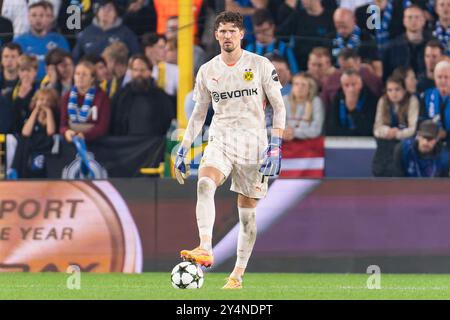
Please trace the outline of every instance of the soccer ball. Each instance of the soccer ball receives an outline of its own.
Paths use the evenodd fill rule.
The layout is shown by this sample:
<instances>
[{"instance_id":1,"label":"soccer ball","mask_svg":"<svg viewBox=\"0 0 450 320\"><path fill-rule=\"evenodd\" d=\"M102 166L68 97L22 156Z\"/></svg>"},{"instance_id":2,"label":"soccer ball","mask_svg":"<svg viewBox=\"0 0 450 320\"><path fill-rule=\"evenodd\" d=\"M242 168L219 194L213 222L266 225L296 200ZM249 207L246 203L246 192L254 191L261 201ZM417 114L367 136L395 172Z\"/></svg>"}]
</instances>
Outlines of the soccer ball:
<instances>
[{"instance_id":1,"label":"soccer ball","mask_svg":"<svg viewBox=\"0 0 450 320\"><path fill-rule=\"evenodd\" d=\"M180 263L173 268L171 275L171 282L173 287L177 289L198 289L202 287L204 281L204 277L202 269L194 263L187 261Z\"/></svg>"}]
</instances>

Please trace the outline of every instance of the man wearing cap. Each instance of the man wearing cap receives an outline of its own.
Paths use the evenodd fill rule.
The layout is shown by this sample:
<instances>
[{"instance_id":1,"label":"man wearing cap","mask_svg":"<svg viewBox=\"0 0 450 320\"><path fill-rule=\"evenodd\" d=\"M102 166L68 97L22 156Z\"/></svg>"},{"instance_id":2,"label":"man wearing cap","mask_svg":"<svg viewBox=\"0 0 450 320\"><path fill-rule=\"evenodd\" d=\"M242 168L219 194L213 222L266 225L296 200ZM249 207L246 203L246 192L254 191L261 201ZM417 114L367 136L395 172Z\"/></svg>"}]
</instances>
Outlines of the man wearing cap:
<instances>
[{"instance_id":1,"label":"man wearing cap","mask_svg":"<svg viewBox=\"0 0 450 320\"><path fill-rule=\"evenodd\" d=\"M415 178L449 177L449 151L441 145L443 144L438 141L439 127L436 123L431 120L425 120L420 125L416 137L403 140L396 147L394 151L394 176L401 177L417 177Z\"/></svg>"},{"instance_id":2,"label":"man wearing cap","mask_svg":"<svg viewBox=\"0 0 450 320\"><path fill-rule=\"evenodd\" d=\"M77 61L86 54L90 54L101 55L104 49L112 43L118 41L123 42L129 50L130 54L137 54L140 50L139 42L136 35L127 27L122 22L122 18L120 18L120 9L115 0L100 0L97 4L95 11L96 15L91 25L81 32L78 37L77 42L73 50L73 57L75 61Z\"/></svg>"}]
</instances>

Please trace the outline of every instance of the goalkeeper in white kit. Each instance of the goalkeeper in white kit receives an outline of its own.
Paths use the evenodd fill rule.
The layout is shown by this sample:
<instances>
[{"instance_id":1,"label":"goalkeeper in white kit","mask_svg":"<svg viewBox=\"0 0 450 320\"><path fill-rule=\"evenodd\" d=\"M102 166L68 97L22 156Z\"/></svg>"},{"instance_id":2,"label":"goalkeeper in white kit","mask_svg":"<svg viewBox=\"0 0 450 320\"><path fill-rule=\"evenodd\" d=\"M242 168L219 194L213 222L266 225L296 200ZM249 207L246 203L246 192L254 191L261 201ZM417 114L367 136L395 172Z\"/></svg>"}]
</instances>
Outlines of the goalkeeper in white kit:
<instances>
[{"instance_id":1,"label":"goalkeeper in white kit","mask_svg":"<svg viewBox=\"0 0 450 320\"><path fill-rule=\"evenodd\" d=\"M237 249L237 262L223 289L242 289L242 278L255 243L257 230L256 223L256 212L257 200L266 196L268 185L267 176L276 176L280 173L282 136L285 125L285 108L280 90L281 85L274 67L268 59L241 49L241 41L244 36L243 18L239 13L229 12L222 12L215 19L215 36L220 45L221 53L202 66L197 75L194 91L195 108L189 122L175 161L175 175L182 185L189 174L189 167L185 162L186 156L195 138L201 131L209 105L212 101L214 114L209 131L208 143L200 163L198 179L196 214L200 240L200 245L192 250L181 250L181 258L209 268L215 262L212 250L212 233L215 217L214 195L216 190L231 174L232 180L231 190L238 194L237 198L240 226ZM273 129L268 143L265 119L265 110L266 96L273 108Z\"/></svg>"}]
</instances>

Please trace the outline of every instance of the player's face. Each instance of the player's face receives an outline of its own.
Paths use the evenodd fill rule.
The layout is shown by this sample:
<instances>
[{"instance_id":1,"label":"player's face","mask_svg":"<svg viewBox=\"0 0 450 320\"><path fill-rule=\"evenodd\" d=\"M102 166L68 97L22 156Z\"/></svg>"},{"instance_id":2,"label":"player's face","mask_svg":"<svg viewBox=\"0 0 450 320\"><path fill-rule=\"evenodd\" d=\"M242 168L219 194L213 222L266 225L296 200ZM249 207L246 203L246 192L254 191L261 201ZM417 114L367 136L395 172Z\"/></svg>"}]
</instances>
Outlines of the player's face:
<instances>
[{"instance_id":1,"label":"player's face","mask_svg":"<svg viewBox=\"0 0 450 320\"><path fill-rule=\"evenodd\" d=\"M218 29L215 33L216 41L217 39L222 50L229 53L232 52L241 45L241 41L244 35L244 31L241 30L232 23L220 23Z\"/></svg>"}]
</instances>

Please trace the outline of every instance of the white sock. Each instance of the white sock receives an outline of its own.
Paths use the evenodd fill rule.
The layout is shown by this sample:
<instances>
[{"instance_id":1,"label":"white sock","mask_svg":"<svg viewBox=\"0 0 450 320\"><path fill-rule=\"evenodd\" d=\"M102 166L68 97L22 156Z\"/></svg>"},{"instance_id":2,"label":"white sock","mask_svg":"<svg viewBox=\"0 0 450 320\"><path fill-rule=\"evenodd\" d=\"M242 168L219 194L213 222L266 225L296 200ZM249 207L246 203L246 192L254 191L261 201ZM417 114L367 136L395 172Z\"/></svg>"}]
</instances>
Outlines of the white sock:
<instances>
[{"instance_id":1,"label":"white sock","mask_svg":"<svg viewBox=\"0 0 450 320\"><path fill-rule=\"evenodd\" d=\"M197 191L197 203L196 210L197 224L201 241L200 247L209 251L213 250L212 249L212 235L213 227L215 219L215 211L214 196L216 188L216 184L211 178L207 177L202 177L198 180ZM209 237L209 241L202 240L202 236L206 236L205 235Z\"/></svg>"},{"instance_id":2,"label":"white sock","mask_svg":"<svg viewBox=\"0 0 450 320\"><path fill-rule=\"evenodd\" d=\"M256 238L257 231L256 220L256 208L242 208L238 207L240 224L238 240L237 251L237 256L236 267L242 268L246 268L248 261L251 255Z\"/></svg>"}]
</instances>

